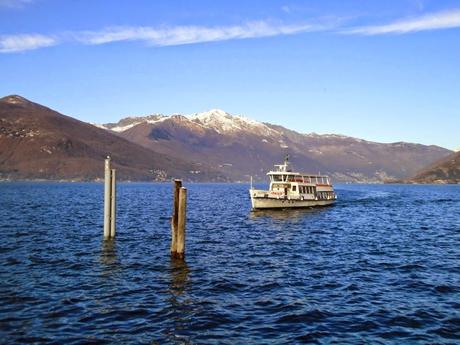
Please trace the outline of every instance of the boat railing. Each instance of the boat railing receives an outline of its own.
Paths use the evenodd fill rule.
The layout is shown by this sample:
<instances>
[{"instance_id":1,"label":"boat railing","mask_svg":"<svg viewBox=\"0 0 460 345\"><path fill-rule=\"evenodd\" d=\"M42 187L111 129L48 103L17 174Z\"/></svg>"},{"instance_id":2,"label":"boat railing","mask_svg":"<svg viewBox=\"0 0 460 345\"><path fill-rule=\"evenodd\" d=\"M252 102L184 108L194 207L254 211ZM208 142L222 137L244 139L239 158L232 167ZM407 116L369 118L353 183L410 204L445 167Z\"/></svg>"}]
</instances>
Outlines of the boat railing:
<instances>
[{"instance_id":1,"label":"boat railing","mask_svg":"<svg viewBox=\"0 0 460 345\"><path fill-rule=\"evenodd\" d=\"M319 185L331 185L331 182L328 176L317 176L311 175L313 176L304 175L306 176L299 175L270 175L270 178L271 182L290 182L307 183ZM275 176L279 177L275 179Z\"/></svg>"}]
</instances>

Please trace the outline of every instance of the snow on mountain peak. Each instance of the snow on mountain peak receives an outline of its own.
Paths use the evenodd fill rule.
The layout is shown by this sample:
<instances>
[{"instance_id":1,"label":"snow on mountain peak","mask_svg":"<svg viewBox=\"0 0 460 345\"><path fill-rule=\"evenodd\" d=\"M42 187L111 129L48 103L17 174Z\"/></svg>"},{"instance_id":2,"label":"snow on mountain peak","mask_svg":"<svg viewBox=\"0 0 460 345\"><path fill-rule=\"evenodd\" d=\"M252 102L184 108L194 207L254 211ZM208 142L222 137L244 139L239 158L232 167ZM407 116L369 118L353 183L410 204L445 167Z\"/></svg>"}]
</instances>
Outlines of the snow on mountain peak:
<instances>
[{"instance_id":1,"label":"snow on mountain peak","mask_svg":"<svg viewBox=\"0 0 460 345\"><path fill-rule=\"evenodd\" d=\"M186 116L178 114L174 114L170 116L166 116L161 114L155 114L143 117L128 117L121 120L117 123L108 124L102 125L106 128L118 132L123 132L142 123L148 123L153 124L167 120L176 121L189 121L196 125L200 126L204 128L212 129L219 133L230 134L240 132L248 132L265 136L269 136L277 132L263 123L238 115L232 115L220 109L211 109L211 110Z\"/></svg>"},{"instance_id":2,"label":"snow on mountain peak","mask_svg":"<svg viewBox=\"0 0 460 345\"><path fill-rule=\"evenodd\" d=\"M219 133L225 132L244 131L256 131L265 134L269 134L272 130L264 124L260 122L238 115L232 115L220 109L212 109L208 111L194 114L190 116L191 120L204 126L213 129Z\"/></svg>"},{"instance_id":3,"label":"snow on mountain peak","mask_svg":"<svg viewBox=\"0 0 460 345\"><path fill-rule=\"evenodd\" d=\"M188 117L192 120L198 121L203 124L208 124L221 123L231 121L233 117L228 113L220 109L211 109L211 110L199 113L196 113Z\"/></svg>"},{"instance_id":4,"label":"snow on mountain peak","mask_svg":"<svg viewBox=\"0 0 460 345\"><path fill-rule=\"evenodd\" d=\"M239 129L239 127L235 120L234 122L234 117L222 110L218 109L213 109L208 111L194 114L190 116L190 120L194 122L198 123L206 127L210 127L214 129L219 132L225 131L224 132L233 130L235 129Z\"/></svg>"},{"instance_id":5,"label":"snow on mountain peak","mask_svg":"<svg viewBox=\"0 0 460 345\"><path fill-rule=\"evenodd\" d=\"M140 117L128 117L121 120L117 123L112 125L106 126L105 127L110 129L110 130L118 132L122 132L127 130L139 124L144 123L148 123L152 124L163 121L170 118L161 114L153 114L148 116Z\"/></svg>"}]
</instances>

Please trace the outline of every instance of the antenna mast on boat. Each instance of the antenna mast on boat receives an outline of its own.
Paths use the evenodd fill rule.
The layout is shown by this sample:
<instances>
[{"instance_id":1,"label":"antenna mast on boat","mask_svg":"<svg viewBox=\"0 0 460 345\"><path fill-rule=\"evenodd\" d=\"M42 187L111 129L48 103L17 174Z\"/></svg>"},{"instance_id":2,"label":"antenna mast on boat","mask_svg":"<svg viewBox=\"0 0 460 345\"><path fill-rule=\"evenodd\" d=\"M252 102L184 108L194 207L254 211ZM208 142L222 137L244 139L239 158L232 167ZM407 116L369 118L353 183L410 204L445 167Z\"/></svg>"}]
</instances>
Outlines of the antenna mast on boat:
<instances>
[{"instance_id":1,"label":"antenna mast on boat","mask_svg":"<svg viewBox=\"0 0 460 345\"><path fill-rule=\"evenodd\" d=\"M290 154L286 153L284 163L284 171L291 171L288 169L289 161L289 155Z\"/></svg>"}]
</instances>

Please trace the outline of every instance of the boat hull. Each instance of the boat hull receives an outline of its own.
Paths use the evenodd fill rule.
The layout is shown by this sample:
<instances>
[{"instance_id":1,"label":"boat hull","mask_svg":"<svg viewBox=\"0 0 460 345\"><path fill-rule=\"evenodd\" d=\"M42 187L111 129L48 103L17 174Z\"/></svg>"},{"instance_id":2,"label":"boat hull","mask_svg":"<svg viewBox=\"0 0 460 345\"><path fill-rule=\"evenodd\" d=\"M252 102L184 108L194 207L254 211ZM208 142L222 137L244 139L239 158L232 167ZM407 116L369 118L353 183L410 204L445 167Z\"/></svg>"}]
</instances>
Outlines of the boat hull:
<instances>
[{"instance_id":1,"label":"boat hull","mask_svg":"<svg viewBox=\"0 0 460 345\"><path fill-rule=\"evenodd\" d=\"M263 197L252 197L251 195L252 210L269 209L273 209L296 208L308 208L315 207L332 205L336 201L335 199L325 200L296 200L282 199Z\"/></svg>"}]
</instances>

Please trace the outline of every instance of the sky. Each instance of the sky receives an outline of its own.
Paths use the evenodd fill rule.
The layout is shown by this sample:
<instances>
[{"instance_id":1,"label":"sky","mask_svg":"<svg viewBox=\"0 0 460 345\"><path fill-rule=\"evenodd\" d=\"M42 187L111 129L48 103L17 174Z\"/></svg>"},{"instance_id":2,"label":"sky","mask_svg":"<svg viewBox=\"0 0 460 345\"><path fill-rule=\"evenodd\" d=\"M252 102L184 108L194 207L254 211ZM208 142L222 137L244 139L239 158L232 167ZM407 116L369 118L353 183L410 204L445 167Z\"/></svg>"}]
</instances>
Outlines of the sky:
<instances>
[{"instance_id":1,"label":"sky","mask_svg":"<svg viewBox=\"0 0 460 345\"><path fill-rule=\"evenodd\" d=\"M84 121L95 123L115 122L124 117L160 113L168 115L173 113L190 114L216 108L264 122L279 124L302 133L336 133L379 142L413 142L438 145L451 149L460 149L460 1L438 0L337 0L185 1L13 0L0 0L0 96L17 94Z\"/></svg>"}]
</instances>

